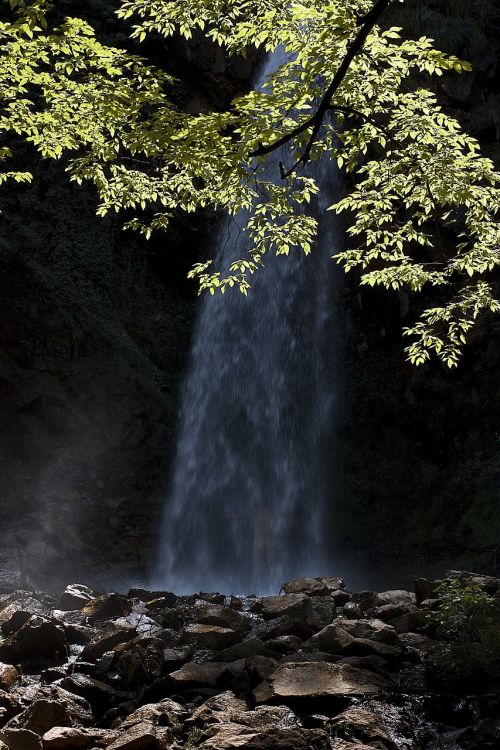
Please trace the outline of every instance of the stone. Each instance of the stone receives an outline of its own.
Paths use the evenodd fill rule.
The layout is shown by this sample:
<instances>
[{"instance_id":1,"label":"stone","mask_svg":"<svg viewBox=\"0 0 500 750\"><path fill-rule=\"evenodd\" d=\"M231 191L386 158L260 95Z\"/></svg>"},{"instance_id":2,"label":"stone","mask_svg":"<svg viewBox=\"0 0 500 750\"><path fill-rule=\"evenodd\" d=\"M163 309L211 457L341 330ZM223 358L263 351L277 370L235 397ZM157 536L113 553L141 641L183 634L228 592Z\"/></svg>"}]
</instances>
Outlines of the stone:
<instances>
[{"instance_id":1,"label":"stone","mask_svg":"<svg viewBox=\"0 0 500 750\"><path fill-rule=\"evenodd\" d=\"M332 597L328 596L317 596L310 599L311 614L308 621L311 628L312 632L317 632L331 623L336 615L337 607ZM344 592L337 592L341 594Z\"/></svg>"},{"instance_id":2,"label":"stone","mask_svg":"<svg viewBox=\"0 0 500 750\"><path fill-rule=\"evenodd\" d=\"M267 680L256 687L253 692L257 704L278 701L286 701L290 699L318 699L341 696L374 694L384 691L394 689L395 685L390 678L345 664L335 664L324 662L310 662L306 663L291 663L280 666Z\"/></svg>"},{"instance_id":3,"label":"stone","mask_svg":"<svg viewBox=\"0 0 500 750\"><path fill-rule=\"evenodd\" d=\"M266 641L267 646L273 651L276 651L280 653L287 654L295 652L299 649L302 643L301 639L299 637L291 635L285 635Z\"/></svg>"},{"instance_id":4,"label":"stone","mask_svg":"<svg viewBox=\"0 0 500 750\"><path fill-rule=\"evenodd\" d=\"M274 659L262 656L253 656L245 659L245 666L250 675L259 680L267 679L276 669L279 662Z\"/></svg>"},{"instance_id":5,"label":"stone","mask_svg":"<svg viewBox=\"0 0 500 750\"><path fill-rule=\"evenodd\" d=\"M126 731L126 732L108 746L108 750L156 750L157 746L157 735L155 731L155 727L151 724L147 722L143 722L134 726Z\"/></svg>"},{"instance_id":6,"label":"stone","mask_svg":"<svg viewBox=\"0 0 500 750\"><path fill-rule=\"evenodd\" d=\"M198 745L201 750L234 750L240 747L249 750L331 750L330 738L326 732L318 729L308 729L298 728L286 729L270 728L260 732L250 729L238 724L230 724L219 727L213 736Z\"/></svg>"},{"instance_id":7,"label":"stone","mask_svg":"<svg viewBox=\"0 0 500 750\"><path fill-rule=\"evenodd\" d=\"M267 621L258 623L252 630L253 635L260 638L264 641L286 635L297 635L297 629L294 621L287 615Z\"/></svg>"},{"instance_id":8,"label":"stone","mask_svg":"<svg viewBox=\"0 0 500 750\"><path fill-rule=\"evenodd\" d=\"M0 662L0 689L8 690L14 685L18 678L19 674L17 670L14 666L6 664Z\"/></svg>"},{"instance_id":9,"label":"stone","mask_svg":"<svg viewBox=\"0 0 500 750\"><path fill-rule=\"evenodd\" d=\"M416 600L415 594L402 589L379 592L364 591L353 594L351 598L353 602L357 603L362 611L375 610L378 608L389 605L404 607L410 607L415 604Z\"/></svg>"},{"instance_id":10,"label":"stone","mask_svg":"<svg viewBox=\"0 0 500 750\"><path fill-rule=\"evenodd\" d=\"M282 587L285 594L293 594L302 593L311 596L325 596L330 594L333 590L337 590L341 588L345 588L345 583L342 587L343 581L340 579L331 579L319 578L306 577L284 583ZM336 582L335 586L328 585L327 580L331 580Z\"/></svg>"},{"instance_id":11,"label":"stone","mask_svg":"<svg viewBox=\"0 0 500 750\"><path fill-rule=\"evenodd\" d=\"M216 723L227 723L233 720L235 716L238 716L247 710L247 704L242 700L238 698L230 691L225 691L211 698L201 704L192 714L190 718L186 723L189 725L195 723L201 724Z\"/></svg>"},{"instance_id":12,"label":"stone","mask_svg":"<svg viewBox=\"0 0 500 750\"><path fill-rule=\"evenodd\" d=\"M401 642L394 628L380 620L374 619L358 619L358 620L339 618L332 623L332 627L338 627L342 629L354 638L369 640L384 644L402 650Z\"/></svg>"},{"instance_id":13,"label":"stone","mask_svg":"<svg viewBox=\"0 0 500 750\"><path fill-rule=\"evenodd\" d=\"M136 629L129 623L121 621L119 622L110 622L101 630L85 645L80 657L81 661L95 661L105 653L120 644L125 643L136 636Z\"/></svg>"},{"instance_id":14,"label":"stone","mask_svg":"<svg viewBox=\"0 0 500 750\"><path fill-rule=\"evenodd\" d=\"M216 625L231 629L244 635L252 628L252 622L248 616L234 609L215 604L205 603L196 607L193 613L193 622L201 624Z\"/></svg>"},{"instance_id":15,"label":"stone","mask_svg":"<svg viewBox=\"0 0 500 750\"><path fill-rule=\"evenodd\" d=\"M138 599L145 603L151 603L155 601L161 601L164 607L174 607L177 601L177 597L174 593L165 591L152 591L141 588L133 588L128 591L127 598L130 599Z\"/></svg>"},{"instance_id":16,"label":"stone","mask_svg":"<svg viewBox=\"0 0 500 750\"><path fill-rule=\"evenodd\" d=\"M91 602L97 595L89 588L80 584L73 584L68 586L67 586L60 599L58 606L61 611L69 611L80 610Z\"/></svg>"},{"instance_id":17,"label":"stone","mask_svg":"<svg viewBox=\"0 0 500 750\"><path fill-rule=\"evenodd\" d=\"M168 673L181 667L191 656L191 648L187 646L184 647L164 649L162 653L162 667L164 672Z\"/></svg>"},{"instance_id":18,"label":"stone","mask_svg":"<svg viewBox=\"0 0 500 750\"><path fill-rule=\"evenodd\" d=\"M343 653L343 649L348 646L352 642L353 638L340 624L330 624L311 637L304 645L309 649L316 649L325 651L333 654L337 653L339 654Z\"/></svg>"},{"instance_id":19,"label":"stone","mask_svg":"<svg viewBox=\"0 0 500 750\"><path fill-rule=\"evenodd\" d=\"M42 603L38 600L31 597L24 597L11 603L0 613L0 619L2 632L6 635L10 635L14 633L26 623L33 614L43 614L45 609Z\"/></svg>"},{"instance_id":20,"label":"stone","mask_svg":"<svg viewBox=\"0 0 500 750\"><path fill-rule=\"evenodd\" d=\"M31 615L27 622L12 636L0 645L0 660L13 664L31 662L50 661L54 665L65 660L68 653L68 647L64 630L61 626L39 615Z\"/></svg>"},{"instance_id":21,"label":"stone","mask_svg":"<svg viewBox=\"0 0 500 750\"><path fill-rule=\"evenodd\" d=\"M217 653L217 660L221 662L226 661L234 661L239 659L257 655L264 656L277 656L279 655L272 651L269 645L269 642L265 643L257 637L252 637L242 642L223 650L222 650Z\"/></svg>"},{"instance_id":22,"label":"stone","mask_svg":"<svg viewBox=\"0 0 500 750\"><path fill-rule=\"evenodd\" d=\"M500 579L499 577L484 575L466 571L449 570L445 574L445 579L458 579L472 582L478 585L486 592L491 595L493 595L500 590Z\"/></svg>"},{"instance_id":23,"label":"stone","mask_svg":"<svg viewBox=\"0 0 500 750\"><path fill-rule=\"evenodd\" d=\"M167 698L158 702L144 705L132 712L119 726L120 730L124 729L128 729L138 724L146 722L156 725L174 727L178 725L180 719L186 715L186 711L180 704L173 700Z\"/></svg>"},{"instance_id":24,"label":"stone","mask_svg":"<svg viewBox=\"0 0 500 750\"><path fill-rule=\"evenodd\" d=\"M414 585L415 589L416 601L418 605L424 600L434 598L435 591L443 582L443 580L439 580L431 581L427 579L423 578L415 579Z\"/></svg>"},{"instance_id":25,"label":"stone","mask_svg":"<svg viewBox=\"0 0 500 750\"><path fill-rule=\"evenodd\" d=\"M240 642L242 638L240 634L231 629L217 625L211 625L195 623L185 626L183 633L183 640L194 647L200 649L221 650L234 645Z\"/></svg>"},{"instance_id":26,"label":"stone","mask_svg":"<svg viewBox=\"0 0 500 750\"><path fill-rule=\"evenodd\" d=\"M193 686L203 685L208 686L215 686L217 682L222 676L226 672L234 674L242 670L245 666L245 660L237 660L239 661L226 663L208 662L199 664L193 662L186 664L178 670L171 673L169 677L175 688L182 689Z\"/></svg>"},{"instance_id":27,"label":"stone","mask_svg":"<svg viewBox=\"0 0 500 750\"><path fill-rule=\"evenodd\" d=\"M419 633L426 629L429 625L428 612L423 610L416 610L404 614L389 621L388 624L393 627L398 634L406 633L410 632Z\"/></svg>"},{"instance_id":28,"label":"stone","mask_svg":"<svg viewBox=\"0 0 500 750\"><path fill-rule=\"evenodd\" d=\"M334 735L338 732L340 736L347 735L349 739L359 741L365 743L369 746L382 747L388 750L397 750L397 747L388 734L386 726L382 718L377 714L362 707L355 706L350 708L338 715L331 721L331 725Z\"/></svg>"},{"instance_id":29,"label":"stone","mask_svg":"<svg viewBox=\"0 0 500 750\"><path fill-rule=\"evenodd\" d=\"M42 742L44 750L86 750L90 747L91 743L89 736L82 731L78 729L67 727L54 727L43 735Z\"/></svg>"},{"instance_id":30,"label":"stone","mask_svg":"<svg viewBox=\"0 0 500 750\"><path fill-rule=\"evenodd\" d=\"M83 674L74 674L61 680L59 684L62 688L73 694L84 698L90 705L94 713L103 714L113 703L118 702L120 697L125 698L125 694L121 695L110 686L98 680Z\"/></svg>"},{"instance_id":31,"label":"stone","mask_svg":"<svg viewBox=\"0 0 500 750\"><path fill-rule=\"evenodd\" d=\"M39 735L42 735L54 727L59 726L71 726L72 720L68 708L64 703L46 698L41 698L33 703L9 722L8 727L18 729L25 729L34 732Z\"/></svg>"},{"instance_id":32,"label":"stone","mask_svg":"<svg viewBox=\"0 0 500 750\"><path fill-rule=\"evenodd\" d=\"M104 620L124 617L130 614L133 606L133 602L122 595L115 593L111 593L104 596L98 597L87 604L82 610L92 624Z\"/></svg>"},{"instance_id":33,"label":"stone","mask_svg":"<svg viewBox=\"0 0 500 750\"><path fill-rule=\"evenodd\" d=\"M33 732L25 729L15 729L5 728L0 731L0 740L6 744L9 750L43 750L40 736Z\"/></svg>"},{"instance_id":34,"label":"stone","mask_svg":"<svg viewBox=\"0 0 500 750\"><path fill-rule=\"evenodd\" d=\"M285 616L289 617L293 622L307 629L308 625L308 619L312 612L310 600L308 596L302 593L292 593L279 596L273 596L263 597L262 602L262 615L264 619L269 620Z\"/></svg>"}]
</instances>

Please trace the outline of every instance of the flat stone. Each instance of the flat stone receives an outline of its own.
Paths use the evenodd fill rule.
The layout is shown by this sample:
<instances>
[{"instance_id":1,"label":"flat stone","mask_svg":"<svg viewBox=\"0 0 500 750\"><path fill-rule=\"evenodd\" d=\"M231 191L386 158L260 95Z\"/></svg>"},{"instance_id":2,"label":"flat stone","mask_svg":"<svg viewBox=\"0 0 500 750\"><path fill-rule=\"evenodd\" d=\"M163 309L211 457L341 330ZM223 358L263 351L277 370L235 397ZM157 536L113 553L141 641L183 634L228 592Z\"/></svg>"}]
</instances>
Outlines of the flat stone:
<instances>
[{"instance_id":1,"label":"flat stone","mask_svg":"<svg viewBox=\"0 0 500 750\"><path fill-rule=\"evenodd\" d=\"M316 698L326 698L335 696L376 694L382 691L394 689L395 685L391 679L375 673L360 669L344 664L335 664L324 662L309 662L305 663L289 663L280 667L263 683L255 688L253 694L257 703L264 703L277 700Z\"/></svg>"}]
</instances>

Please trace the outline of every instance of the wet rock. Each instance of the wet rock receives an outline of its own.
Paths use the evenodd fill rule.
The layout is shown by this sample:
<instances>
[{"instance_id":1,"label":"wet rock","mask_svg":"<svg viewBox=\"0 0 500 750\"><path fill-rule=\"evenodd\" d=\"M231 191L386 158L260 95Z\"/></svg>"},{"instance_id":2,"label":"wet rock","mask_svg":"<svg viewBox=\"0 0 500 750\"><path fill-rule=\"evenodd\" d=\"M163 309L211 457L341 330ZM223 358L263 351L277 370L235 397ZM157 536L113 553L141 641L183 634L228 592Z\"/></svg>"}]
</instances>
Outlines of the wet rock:
<instances>
[{"instance_id":1,"label":"wet rock","mask_svg":"<svg viewBox=\"0 0 500 750\"><path fill-rule=\"evenodd\" d=\"M195 623L185 627L183 633L183 640L194 647L200 649L221 650L232 646L240 642L242 638L240 634L231 629L217 625L208 625Z\"/></svg>"},{"instance_id":2,"label":"wet rock","mask_svg":"<svg viewBox=\"0 0 500 750\"><path fill-rule=\"evenodd\" d=\"M0 661L0 689L9 690L19 677L19 673L15 667L11 665L2 663Z\"/></svg>"},{"instance_id":3,"label":"wet rock","mask_svg":"<svg viewBox=\"0 0 500 750\"><path fill-rule=\"evenodd\" d=\"M404 608L408 608L414 606L416 602L416 598L414 594L405 590L400 589L398 590L391 590L383 592L378 592L364 591L353 594L351 598L353 602L357 604L363 612L373 610L387 606L396 606Z\"/></svg>"},{"instance_id":4,"label":"wet rock","mask_svg":"<svg viewBox=\"0 0 500 750\"><path fill-rule=\"evenodd\" d=\"M90 748L91 742L90 737L85 733L79 729L64 727L55 727L43 735L42 742L44 750L86 750Z\"/></svg>"},{"instance_id":5,"label":"wet rock","mask_svg":"<svg viewBox=\"0 0 500 750\"><path fill-rule=\"evenodd\" d=\"M311 596L326 596L336 591L345 590L345 583L341 578L327 577L311 578L310 576L284 583L282 587L285 594L293 594L302 593Z\"/></svg>"},{"instance_id":6,"label":"wet rock","mask_svg":"<svg viewBox=\"0 0 500 750\"><path fill-rule=\"evenodd\" d=\"M253 694L257 703L262 703L293 699L321 699L335 696L362 695L394 689L394 683L390 678L343 664L334 664L323 662L310 662L308 663L292 663L281 666L263 683L253 690Z\"/></svg>"},{"instance_id":7,"label":"wet rock","mask_svg":"<svg viewBox=\"0 0 500 750\"><path fill-rule=\"evenodd\" d=\"M317 632L331 623L336 616L337 606L331 596L319 596L311 598L310 603L311 612L310 614L308 623L312 632ZM342 594L344 592L338 592Z\"/></svg>"},{"instance_id":8,"label":"wet rock","mask_svg":"<svg viewBox=\"0 0 500 750\"><path fill-rule=\"evenodd\" d=\"M89 588L80 584L73 584L68 586L67 586L60 599L58 605L59 609L66 612L68 611L81 610L93 600L97 595Z\"/></svg>"},{"instance_id":9,"label":"wet rock","mask_svg":"<svg viewBox=\"0 0 500 750\"><path fill-rule=\"evenodd\" d=\"M33 732L25 729L11 729L5 728L0 731L0 740L6 744L9 750L42 750L42 742L40 736Z\"/></svg>"},{"instance_id":10,"label":"wet rock","mask_svg":"<svg viewBox=\"0 0 500 750\"><path fill-rule=\"evenodd\" d=\"M32 615L26 623L12 636L0 645L0 660L12 664L32 662L45 662L49 661L56 664L65 660L68 652L68 646L63 628L49 620L39 615Z\"/></svg>"},{"instance_id":11,"label":"wet rock","mask_svg":"<svg viewBox=\"0 0 500 750\"><path fill-rule=\"evenodd\" d=\"M332 627L337 627L342 629L354 638L373 641L387 645L402 651L402 644L394 628L391 626L377 619L362 619L356 620L339 618L332 623Z\"/></svg>"},{"instance_id":12,"label":"wet rock","mask_svg":"<svg viewBox=\"0 0 500 750\"><path fill-rule=\"evenodd\" d=\"M352 601L350 601L344 605L342 611L342 615L347 619L359 619L362 615L362 611L359 605Z\"/></svg>"}]
</instances>

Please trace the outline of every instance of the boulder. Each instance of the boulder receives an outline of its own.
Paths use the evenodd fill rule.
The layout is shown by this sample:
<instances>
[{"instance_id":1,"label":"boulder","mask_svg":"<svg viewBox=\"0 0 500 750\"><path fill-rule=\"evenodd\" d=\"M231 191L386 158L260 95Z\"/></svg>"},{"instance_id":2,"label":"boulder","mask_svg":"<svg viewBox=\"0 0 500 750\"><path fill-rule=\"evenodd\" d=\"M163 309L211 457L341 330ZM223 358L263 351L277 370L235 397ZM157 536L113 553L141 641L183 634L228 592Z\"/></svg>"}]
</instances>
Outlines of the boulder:
<instances>
[{"instance_id":1,"label":"boulder","mask_svg":"<svg viewBox=\"0 0 500 750\"><path fill-rule=\"evenodd\" d=\"M285 635L266 641L267 646L273 651L285 654L294 653L299 649L302 643L301 639L299 637L291 635Z\"/></svg>"},{"instance_id":2,"label":"boulder","mask_svg":"<svg viewBox=\"0 0 500 750\"><path fill-rule=\"evenodd\" d=\"M148 722L144 722L136 725L127 730L108 746L108 750L157 750L158 746L158 739L156 730L154 726Z\"/></svg>"},{"instance_id":3,"label":"boulder","mask_svg":"<svg viewBox=\"0 0 500 750\"><path fill-rule=\"evenodd\" d=\"M286 635L298 635L296 625L293 619L287 615L267 621L258 623L252 630L253 635L260 638L264 641Z\"/></svg>"},{"instance_id":4,"label":"boulder","mask_svg":"<svg viewBox=\"0 0 500 750\"><path fill-rule=\"evenodd\" d=\"M42 741L39 735L29 730L23 729L15 729L5 728L0 731L0 741L5 743L9 750L43 750L42 745Z\"/></svg>"},{"instance_id":5,"label":"boulder","mask_svg":"<svg viewBox=\"0 0 500 750\"><path fill-rule=\"evenodd\" d=\"M415 589L416 601L418 605L424 600L433 598L437 588L443 583L443 580L439 580L431 581L427 579L423 578L415 579L414 585Z\"/></svg>"},{"instance_id":6,"label":"boulder","mask_svg":"<svg viewBox=\"0 0 500 750\"><path fill-rule=\"evenodd\" d=\"M191 649L188 645L183 647L164 649L162 653L162 671L169 673L181 667L186 662L187 662L191 655Z\"/></svg>"},{"instance_id":7,"label":"boulder","mask_svg":"<svg viewBox=\"0 0 500 750\"><path fill-rule=\"evenodd\" d=\"M259 732L238 724L230 724L219 726L213 736L198 745L201 750L234 750L240 747L249 750L297 750L331 750L330 738L325 731L317 729L310 730L301 728L284 729L270 728Z\"/></svg>"},{"instance_id":8,"label":"boulder","mask_svg":"<svg viewBox=\"0 0 500 750\"><path fill-rule=\"evenodd\" d=\"M133 606L133 602L122 595L115 593L111 593L106 595L96 598L89 602L83 609L84 614L88 617L90 622L93 623L110 619L124 617L130 614Z\"/></svg>"},{"instance_id":9,"label":"boulder","mask_svg":"<svg viewBox=\"0 0 500 750\"><path fill-rule=\"evenodd\" d=\"M407 632L419 633L426 629L429 625L428 612L424 610L415 610L404 614L389 621L389 625L393 627L398 634L409 633Z\"/></svg>"},{"instance_id":10,"label":"boulder","mask_svg":"<svg viewBox=\"0 0 500 750\"><path fill-rule=\"evenodd\" d=\"M110 622L101 630L85 645L80 657L81 661L95 661L105 653L120 644L125 643L136 636L136 628L126 621L121 620L117 622Z\"/></svg>"},{"instance_id":11,"label":"boulder","mask_svg":"<svg viewBox=\"0 0 500 750\"><path fill-rule=\"evenodd\" d=\"M352 643L353 637L339 624L329 624L313 636L305 643L305 648L313 650L321 650L333 654L337 653L339 654L343 653L343 649Z\"/></svg>"},{"instance_id":12,"label":"boulder","mask_svg":"<svg viewBox=\"0 0 500 750\"><path fill-rule=\"evenodd\" d=\"M5 607L0 614L0 620L2 632L6 635L10 635L14 633L26 623L33 614L43 614L45 608L39 600L28 596L25 596L12 602Z\"/></svg>"},{"instance_id":13,"label":"boulder","mask_svg":"<svg viewBox=\"0 0 500 750\"><path fill-rule=\"evenodd\" d=\"M69 611L80 610L96 598L96 594L89 588L80 584L74 584L67 586L60 599L58 606L61 611Z\"/></svg>"},{"instance_id":14,"label":"boulder","mask_svg":"<svg viewBox=\"0 0 500 750\"><path fill-rule=\"evenodd\" d=\"M217 653L217 661L223 662L228 660L228 662L257 655L266 656L278 656L280 655L268 648L269 642L265 643L257 637L252 637L240 643L222 650Z\"/></svg>"},{"instance_id":15,"label":"boulder","mask_svg":"<svg viewBox=\"0 0 500 750\"><path fill-rule=\"evenodd\" d=\"M262 598L262 615L264 619L270 620L285 616L289 617L295 625L308 629L308 620L312 613L311 604L309 597L302 593L292 593L279 596L270 596Z\"/></svg>"},{"instance_id":16,"label":"boulder","mask_svg":"<svg viewBox=\"0 0 500 750\"><path fill-rule=\"evenodd\" d=\"M64 630L61 626L39 615L31 615L27 622L13 635L0 645L0 660L12 664L32 662L41 663L50 662L54 664L64 661L67 657L68 647Z\"/></svg>"},{"instance_id":17,"label":"boulder","mask_svg":"<svg viewBox=\"0 0 500 750\"><path fill-rule=\"evenodd\" d=\"M332 597L328 596L318 596L310 599L311 613L309 617L309 623L312 632L317 632L331 623L336 616L337 606ZM337 592L341 594L344 592Z\"/></svg>"},{"instance_id":18,"label":"boulder","mask_svg":"<svg viewBox=\"0 0 500 750\"><path fill-rule=\"evenodd\" d=\"M242 640L241 635L232 629L216 625L210 625L195 623L185 627L183 633L183 638L184 642L198 649L222 650L234 645Z\"/></svg>"},{"instance_id":19,"label":"boulder","mask_svg":"<svg viewBox=\"0 0 500 750\"><path fill-rule=\"evenodd\" d=\"M338 618L332 624L333 627L341 628L353 638L369 640L384 644L395 648L402 651L402 644L394 628L380 620L374 619L360 619L356 620L350 619Z\"/></svg>"},{"instance_id":20,"label":"boulder","mask_svg":"<svg viewBox=\"0 0 500 750\"><path fill-rule=\"evenodd\" d=\"M346 737L350 740L354 740L359 741L373 747L381 747L390 750L397 750L397 747L387 732L387 728L382 718L377 714L360 706L355 706L347 710L336 716L331 722L331 728L334 736L342 737Z\"/></svg>"},{"instance_id":21,"label":"boulder","mask_svg":"<svg viewBox=\"0 0 500 750\"><path fill-rule=\"evenodd\" d=\"M128 591L127 598L130 599L138 599L145 603L150 603L156 601L160 601L164 602L163 606L168 607L174 607L177 601L177 597L174 593L165 591L152 591L141 588L133 588Z\"/></svg>"},{"instance_id":22,"label":"boulder","mask_svg":"<svg viewBox=\"0 0 500 750\"><path fill-rule=\"evenodd\" d=\"M173 700L169 699L164 699L157 703L147 704L133 711L127 718L123 720L119 726L120 731L128 729L140 723L148 722L153 725L174 727L178 726L180 720L186 715L186 711L180 704Z\"/></svg>"},{"instance_id":23,"label":"boulder","mask_svg":"<svg viewBox=\"0 0 500 750\"><path fill-rule=\"evenodd\" d=\"M445 579L458 579L466 581L469 580L478 585L488 594L493 595L500 590L500 579L499 577L484 575L466 571L449 570L445 574Z\"/></svg>"},{"instance_id":24,"label":"boulder","mask_svg":"<svg viewBox=\"0 0 500 750\"><path fill-rule=\"evenodd\" d=\"M94 713L102 714L114 704L126 698L126 694L119 693L108 685L98 680L83 674L74 674L63 679L59 683L60 687L75 695L85 699L90 705Z\"/></svg>"},{"instance_id":25,"label":"boulder","mask_svg":"<svg viewBox=\"0 0 500 750\"><path fill-rule=\"evenodd\" d=\"M0 689L9 690L19 677L19 674L17 670L14 666L6 664L0 662Z\"/></svg>"},{"instance_id":26,"label":"boulder","mask_svg":"<svg viewBox=\"0 0 500 750\"><path fill-rule=\"evenodd\" d=\"M231 608L215 604L203 603L195 608L193 614L193 621L200 624L215 625L231 629L244 635L252 628L252 622L249 618L239 611Z\"/></svg>"},{"instance_id":27,"label":"boulder","mask_svg":"<svg viewBox=\"0 0 500 750\"><path fill-rule=\"evenodd\" d=\"M341 590L345 590L345 583L341 578L327 577L314 578L310 577L306 577L284 583L282 587L285 594L293 594L302 593L311 596L326 596L335 591Z\"/></svg>"},{"instance_id":28,"label":"boulder","mask_svg":"<svg viewBox=\"0 0 500 750\"><path fill-rule=\"evenodd\" d=\"M39 735L42 735L54 727L58 726L67 727L71 726L72 722L72 718L70 714L69 707L62 702L48 698L40 698L29 706L14 718L9 721L7 727L14 729L24 729L29 730Z\"/></svg>"},{"instance_id":29,"label":"boulder","mask_svg":"<svg viewBox=\"0 0 500 750\"><path fill-rule=\"evenodd\" d=\"M44 750L86 750L90 748L91 742L90 737L80 729L65 727L55 727L43 735L42 742Z\"/></svg>"},{"instance_id":30,"label":"boulder","mask_svg":"<svg viewBox=\"0 0 500 750\"><path fill-rule=\"evenodd\" d=\"M254 698L258 704L262 703L300 699L319 699L342 696L374 694L385 691L394 689L395 685L390 678L345 664L335 664L324 662L309 662L305 663L291 663L280 666L267 680L256 687L253 692Z\"/></svg>"},{"instance_id":31,"label":"boulder","mask_svg":"<svg viewBox=\"0 0 500 750\"><path fill-rule=\"evenodd\" d=\"M184 665L182 668L171 673L169 677L174 689L182 690L192 686L214 686L224 673L235 674L241 671L245 666L245 660L239 660L234 662L222 663L217 662L195 663L192 662Z\"/></svg>"}]
</instances>

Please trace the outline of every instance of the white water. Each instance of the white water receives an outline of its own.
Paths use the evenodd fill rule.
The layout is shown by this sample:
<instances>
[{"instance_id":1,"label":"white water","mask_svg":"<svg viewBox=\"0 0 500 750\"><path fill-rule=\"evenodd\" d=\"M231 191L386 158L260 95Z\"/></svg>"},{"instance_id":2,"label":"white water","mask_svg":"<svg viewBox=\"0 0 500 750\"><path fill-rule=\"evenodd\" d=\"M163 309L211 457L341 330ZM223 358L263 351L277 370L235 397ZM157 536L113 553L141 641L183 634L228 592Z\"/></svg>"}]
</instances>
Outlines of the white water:
<instances>
[{"instance_id":1,"label":"white water","mask_svg":"<svg viewBox=\"0 0 500 750\"><path fill-rule=\"evenodd\" d=\"M204 296L195 335L190 368L184 388L177 450L170 495L165 508L155 585L182 593L205 591L276 593L283 581L299 576L334 573L330 521L332 502L331 438L334 416L339 327L335 301L337 271L331 256L342 248L343 234L333 212L325 212L338 193L337 172L330 162L313 167L323 194L317 207L320 229L319 241L309 258L297 250L289 257L268 257L267 267L255 275L247 299L235 288L223 295ZM233 219L221 228L217 243L217 263L227 267L232 259L244 257L245 238ZM269 58L258 85L285 60L280 52ZM271 168L277 176L279 155Z\"/></svg>"}]
</instances>

